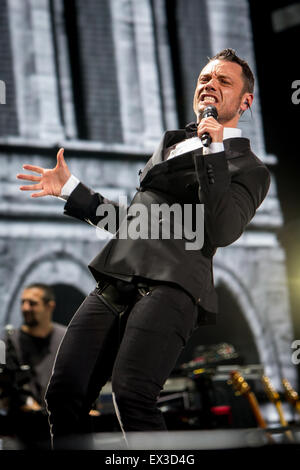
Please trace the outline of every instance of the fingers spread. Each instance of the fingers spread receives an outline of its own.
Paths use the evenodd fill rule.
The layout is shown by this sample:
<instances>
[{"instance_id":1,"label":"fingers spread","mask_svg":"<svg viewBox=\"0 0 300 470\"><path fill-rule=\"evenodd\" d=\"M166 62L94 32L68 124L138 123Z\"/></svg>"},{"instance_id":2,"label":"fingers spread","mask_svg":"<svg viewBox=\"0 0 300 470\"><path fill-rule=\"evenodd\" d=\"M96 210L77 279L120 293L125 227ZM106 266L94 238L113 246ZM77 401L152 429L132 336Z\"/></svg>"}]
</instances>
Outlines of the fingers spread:
<instances>
[{"instance_id":1,"label":"fingers spread","mask_svg":"<svg viewBox=\"0 0 300 470\"><path fill-rule=\"evenodd\" d=\"M33 198L42 197L47 195L49 194L45 194L47 193L43 190L43 191L38 192L40 193L35 193L31 194L32 199Z\"/></svg>"},{"instance_id":2,"label":"fingers spread","mask_svg":"<svg viewBox=\"0 0 300 470\"><path fill-rule=\"evenodd\" d=\"M24 164L23 167L25 169L36 172L42 174L43 174L44 170L44 169L38 166L26 164Z\"/></svg>"},{"instance_id":3,"label":"fingers spread","mask_svg":"<svg viewBox=\"0 0 300 470\"><path fill-rule=\"evenodd\" d=\"M62 148L58 151L57 156L57 163L60 164L64 163L64 148Z\"/></svg>"},{"instance_id":4,"label":"fingers spread","mask_svg":"<svg viewBox=\"0 0 300 470\"><path fill-rule=\"evenodd\" d=\"M43 189L43 188L42 184L36 184L32 185L20 186L20 188L19 189L23 191L30 190L30 191L35 190Z\"/></svg>"},{"instance_id":5,"label":"fingers spread","mask_svg":"<svg viewBox=\"0 0 300 470\"><path fill-rule=\"evenodd\" d=\"M32 181L41 181L41 177L33 175L22 174L18 174L17 177L19 179L27 180Z\"/></svg>"}]
</instances>

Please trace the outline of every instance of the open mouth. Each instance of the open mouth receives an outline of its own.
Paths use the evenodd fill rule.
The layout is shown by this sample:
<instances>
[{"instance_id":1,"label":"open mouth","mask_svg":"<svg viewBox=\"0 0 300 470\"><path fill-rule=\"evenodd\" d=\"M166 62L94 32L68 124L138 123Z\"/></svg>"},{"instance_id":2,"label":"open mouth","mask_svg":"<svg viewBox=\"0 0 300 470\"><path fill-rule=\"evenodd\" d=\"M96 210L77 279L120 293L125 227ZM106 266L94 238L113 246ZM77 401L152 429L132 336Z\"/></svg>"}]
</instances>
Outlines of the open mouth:
<instances>
[{"instance_id":1,"label":"open mouth","mask_svg":"<svg viewBox=\"0 0 300 470\"><path fill-rule=\"evenodd\" d=\"M204 103L205 104L211 104L218 103L218 102L217 98L213 95L209 95L203 94L200 99L200 101Z\"/></svg>"}]
</instances>

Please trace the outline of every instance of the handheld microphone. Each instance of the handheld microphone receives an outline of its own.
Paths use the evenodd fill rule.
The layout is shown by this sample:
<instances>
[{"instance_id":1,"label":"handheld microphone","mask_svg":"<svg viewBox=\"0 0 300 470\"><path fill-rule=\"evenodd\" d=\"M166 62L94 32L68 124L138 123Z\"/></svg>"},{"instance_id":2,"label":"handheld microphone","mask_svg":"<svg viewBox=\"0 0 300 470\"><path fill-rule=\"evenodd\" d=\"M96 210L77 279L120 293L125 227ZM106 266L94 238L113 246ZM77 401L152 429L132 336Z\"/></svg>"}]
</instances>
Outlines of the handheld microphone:
<instances>
[{"instance_id":1,"label":"handheld microphone","mask_svg":"<svg viewBox=\"0 0 300 470\"><path fill-rule=\"evenodd\" d=\"M208 105L204 110L202 114L202 118L206 118L211 116L215 119L217 120L218 118L218 112L215 106L211 105ZM201 137L201 139L203 146L208 147L211 143L211 136L206 131Z\"/></svg>"}]
</instances>

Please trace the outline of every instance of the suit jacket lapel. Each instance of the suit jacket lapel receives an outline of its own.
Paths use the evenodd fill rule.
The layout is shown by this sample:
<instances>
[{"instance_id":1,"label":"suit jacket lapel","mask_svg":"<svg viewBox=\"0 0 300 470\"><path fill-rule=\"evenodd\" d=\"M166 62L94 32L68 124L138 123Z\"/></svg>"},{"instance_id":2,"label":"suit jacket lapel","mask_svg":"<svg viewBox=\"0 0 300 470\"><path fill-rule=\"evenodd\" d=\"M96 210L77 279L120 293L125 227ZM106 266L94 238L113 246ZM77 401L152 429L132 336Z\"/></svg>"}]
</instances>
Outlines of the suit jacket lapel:
<instances>
[{"instance_id":1,"label":"suit jacket lapel","mask_svg":"<svg viewBox=\"0 0 300 470\"><path fill-rule=\"evenodd\" d=\"M175 131L166 131L161 140L156 150L152 156L147 163L145 167L140 176L140 181L142 181L150 169L157 164L163 162L165 158L166 150L169 147L177 143L186 138L185 130L177 130Z\"/></svg>"},{"instance_id":2,"label":"suit jacket lapel","mask_svg":"<svg viewBox=\"0 0 300 470\"><path fill-rule=\"evenodd\" d=\"M196 134L195 129L195 125L191 124L187 125L185 129L182 130L166 131L162 138L158 147L152 156L147 163L145 167L140 176L140 182L142 181L150 169L157 164L161 163L165 160L166 150L169 147L183 140L188 137L191 137ZM249 139L245 138L235 138L231 139L224 139L224 147L226 152L226 156L227 160L230 160L239 157L244 154L247 150L250 151L250 144Z\"/></svg>"}]
</instances>

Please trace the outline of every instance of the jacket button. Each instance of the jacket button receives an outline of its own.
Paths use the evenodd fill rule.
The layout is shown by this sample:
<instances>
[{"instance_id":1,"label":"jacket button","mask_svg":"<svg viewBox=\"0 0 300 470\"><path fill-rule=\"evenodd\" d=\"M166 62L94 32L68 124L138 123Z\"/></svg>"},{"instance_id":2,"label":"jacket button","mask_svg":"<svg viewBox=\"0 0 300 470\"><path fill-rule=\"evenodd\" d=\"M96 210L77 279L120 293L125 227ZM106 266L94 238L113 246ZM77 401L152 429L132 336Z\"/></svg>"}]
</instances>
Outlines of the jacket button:
<instances>
[{"instance_id":1,"label":"jacket button","mask_svg":"<svg viewBox=\"0 0 300 470\"><path fill-rule=\"evenodd\" d=\"M196 304L199 305L200 305L201 301L201 300L199 297L196 301Z\"/></svg>"}]
</instances>

